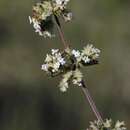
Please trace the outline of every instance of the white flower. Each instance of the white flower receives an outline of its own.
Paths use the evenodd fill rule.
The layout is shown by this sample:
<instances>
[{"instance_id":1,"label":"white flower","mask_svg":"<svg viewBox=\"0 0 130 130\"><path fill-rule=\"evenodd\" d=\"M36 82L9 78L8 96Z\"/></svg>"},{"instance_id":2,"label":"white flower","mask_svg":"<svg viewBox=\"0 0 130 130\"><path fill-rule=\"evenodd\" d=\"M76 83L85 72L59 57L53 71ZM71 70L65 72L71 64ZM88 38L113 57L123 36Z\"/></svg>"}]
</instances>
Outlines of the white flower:
<instances>
[{"instance_id":1,"label":"white flower","mask_svg":"<svg viewBox=\"0 0 130 130\"><path fill-rule=\"evenodd\" d=\"M68 81L73 74L73 73L74 72L71 71L67 72L67 73L63 75L63 80L61 81L65 82Z\"/></svg>"},{"instance_id":2,"label":"white flower","mask_svg":"<svg viewBox=\"0 0 130 130\"><path fill-rule=\"evenodd\" d=\"M46 20L46 18L52 15L52 11L53 9L51 3L52 2L47 1L43 1L42 8L43 9L42 12L41 16L42 20Z\"/></svg>"},{"instance_id":3,"label":"white flower","mask_svg":"<svg viewBox=\"0 0 130 130\"><path fill-rule=\"evenodd\" d=\"M56 72L60 71L60 66L62 65L63 66L66 62L59 51L59 49L52 49L51 51L51 55L47 54L46 57L44 67L43 65L43 70L47 71L48 70L51 72L55 73ZM45 66L46 68L45 63L47 65L47 70L46 70Z\"/></svg>"},{"instance_id":4,"label":"white flower","mask_svg":"<svg viewBox=\"0 0 130 130\"><path fill-rule=\"evenodd\" d=\"M93 53L100 53L100 50L96 48L93 48Z\"/></svg>"},{"instance_id":5,"label":"white flower","mask_svg":"<svg viewBox=\"0 0 130 130\"><path fill-rule=\"evenodd\" d=\"M117 121L115 125L115 128L121 128L122 126L126 126L125 125L124 121L120 122L121 121Z\"/></svg>"},{"instance_id":6,"label":"white flower","mask_svg":"<svg viewBox=\"0 0 130 130\"><path fill-rule=\"evenodd\" d=\"M67 73L63 75L63 79L61 81L59 85L61 91L63 92L67 91L68 85L68 83L70 79L71 78L73 73L71 72L73 71L71 71L67 72Z\"/></svg>"},{"instance_id":7,"label":"white flower","mask_svg":"<svg viewBox=\"0 0 130 130\"><path fill-rule=\"evenodd\" d=\"M52 55L56 54L59 50L60 49L53 49L51 50L52 54Z\"/></svg>"},{"instance_id":8,"label":"white flower","mask_svg":"<svg viewBox=\"0 0 130 130\"><path fill-rule=\"evenodd\" d=\"M100 53L100 50L96 48L94 48L92 44L89 44L85 47L84 47L83 51L82 51L85 55L90 56L97 53Z\"/></svg>"},{"instance_id":9,"label":"white flower","mask_svg":"<svg viewBox=\"0 0 130 130\"><path fill-rule=\"evenodd\" d=\"M74 85L82 86L82 82L81 84L83 76L80 70L79 72L79 69L76 69L73 73L73 80L72 81Z\"/></svg>"},{"instance_id":10,"label":"white flower","mask_svg":"<svg viewBox=\"0 0 130 130\"><path fill-rule=\"evenodd\" d=\"M83 57L85 56L89 57L91 61L92 60L97 60L99 58L100 50L92 46L94 45L91 44L89 44L85 47L84 48L82 51L82 55L85 62L86 60L86 63L89 62L87 58Z\"/></svg>"},{"instance_id":11,"label":"white flower","mask_svg":"<svg viewBox=\"0 0 130 130\"><path fill-rule=\"evenodd\" d=\"M55 64L54 62L53 68L57 71L59 69L60 65L59 61L58 63L57 61Z\"/></svg>"},{"instance_id":12,"label":"white flower","mask_svg":"<svg viewBox=\"0 0 130 130\"><path fill-rule=\"evenodd\" d=\"M70 1L68 0L55 0L56 4L59 5L65 5Z\"/></svg>"},{"instance_id":13,"label":"white flower","mask_svg":"<svg viewBox=\"0 0 130 130\"><path fill-rule=\"evenodd\" d=\"M65 8L66 10L66 5L68 4L69 0L53 0L52 4L53 2L53 8L54 6L53 10L57 12L57 11L61 11L61 14L63 13L62 10L63 12Z\"/></svg>"},{"instance_id":14,"label":"white flower","mask_svg":"<svg viewBox=\"0 0 130 130\"><path fill-rule=\"evenodd\" d=\"M52 55L54 55L53 59L58 61L61 65L64 65L66 63L64 59L63 57L62 59L62 56L60 52L59 53L59 49L52 49L51 52L52 50Z\"/></svg>"},{"instance_id":15,"label":"white flower","mask_svg":"<svg viewBox=\"0 0 130 130\"><path fill-rule=\"evenodd\" d=\"M52 10L53 10L52 6L50 1L44 1L42 2L36 3L33 7L33 14L31 18L29 15L29 20L30 24L32 23L35 30L35 32L37 32L40 36L44 36L45 38L48 37L50 38L54 36L53 34L52 36L52 30L50 28L52 26L53 29L53 25L49 25L51 26L49 27L47 27L47 22L49 23L50 21L52 21L51 17L53 12ZM42 25L46 26L44 27L46 28L40 26ZM45 20L45 25L43 23ZM48 20L46 19L49 19L49 22L48 22ZM44 30L42 29L44 28Z\"/></svg>"},{"instance_id":16,"label":"white flower","mask_svg":"<svg viewBox=\"0 0 130 130\"><path fill-rule=\"evenodd\" d=\"M103 123L105 127L109 128L110 126L111 128L112 120L110 119L108 120L107 118L106 122Z\"/></svg>"},{"instance_id":17,"label":"white flower","mask_svg":"<svg viewBox=\"0 0 130 130\"><path fill-rule=\"evenodd\" d=\"M37 21L33 23L34 30L35 29L39 29L40 31L41 28L38 22Z\"/></svg>"},{"instance_id":18,"label":"white flower","mask_svg":"<svg viewBox=\"0 0 130 130\"><path fill-rule=\"evenodd\" d=\"M48 55L47 53L46 57L45 62L51 62L52 60L52 59L51 55Z\"/></svg>"},{"instance_id":19,"label":"white flower","mask_svg":"<svg viewBox=\"0 0 130 130\"><path fill-rule=\"evenodd\" d=\"M62 65L64 65L66 63L64 59L64 57L63 59L61 53L57 53L59 52L59 49L52 49L52 55L55 55L54 58L55 59Z\"/></svg>"},{"instance_id":20,"label":"white flower","mask_svg":"<svg viewBox=\"0 0 130 130\"><path fill-rule=\"evenodd\" d=\"M53 35L48 31L44 31L42 32L40 31L39 35L42 34L40 35L46 37L44 38L49 37L50 38L54 36L55 35Z\"/></svg>"},{"instance_id":21,"label":"white flower","mask_svg":"<svg viewBox=\"0 0 130 130\"><path fill-rule=\"evenodd\" d=\"M76 50L72 50L72 54L76 57L74 58L80 57L80 51Z\"/></svg>"},{"instance_id":22,"label":"white flower","mask_svg":"<svg viewBox=\"0 0 130 130\"><path fill-rule=\"evenodd\" d=\"M92 122L90 122L90 128L93 130L99 130L96 125ZM89 130L89 129L88 128L88 130Z\"/></svg>"},{"instance_id":23,"label":"white flower","mask_svg":"<svg viewBox=\"0 0 130 130\"><path fill-rule=\"evenodd\" d=\"M104 130L102 129L107 130L126 130L126 128L124 122L117 121L117 124L116 122L114 126L114 122L113 124L112 120L108 120L108 119L102 122L104 123L102 123L98 120L99 121L90 122L90 126L89 127L87 130Z\"/></svg>"},{"instance_id":24,"label":"white flower","mask_svg":"<svg viewBox=\"0 0 130 130\"><path fill-rule=\"evenodd\" d=\"M68 83L66 82L63 84L62 85L60 88L61 93L62 92L66 92L68 87Z\"/></svg>"},{"instance_id":25,"label":"white flower","mask_svg":"<svg viewBox=\"0 0 130 130\"><path fill-rule=\"evenodd\" d=\"M47 64L43 64L41 68L42 70L47 71L48 71L48 65Z\"/></svg>"},{"instance_id":26,"label":"white flower","mask_svg":"<svg viewBox=\"0 0 130 130\"><path fill-rule=\"evenodd\" d=\"M63 1L64 0L55 0L56 4L61 5Z\"/></svg>"},{"instance_id":27,"label":"white flower","mask_svg":"<svg viewBox=\"0 0 130 130\"><path fill-rule=\"evenodd\" d=\"M30 25L32 22L33 24L33 28L34 26L35 32L37 32L40 36L44 36L46 39L46 37L50 37L50 38L54 36L55 35L53 35L48 31L42 31L40 24L41 23L36 20L37 19L32 18L29 16Z\"/></svg>"},{"instance_id":28,"label":"white flower","mask_svg":"<svg viewBox=\"0 0 130 130\"><path fill-rule=\"evenodd\" d=\"M64 60L65 59L60 57L57 59L60 64L63 65L67 62Z\"/></svg>"},{"instance_id":29,"label":"white flower","mask_svg":"<svg viewBox=\"0 0 130 130\"><path fill-rule=\"evenodd\" d=\"M41 29L40 24L36 19L32 18L29 16L29 21L31 25L33 22L33 26L35 30L35 32L41 32Z\"/></svg>"},{"instance_id":30,"label":"white flower","mask_svg":"<svg viewBox=\"0 0 130 130\"><path fill-rule=\"evenodd\" d=\"M78 79L73 79L72 81L74 85L78 85L79 87L82 86L82 83L77 80Z\"/></svg>"},{"instance_id":31,"label":"white flower","mask_svg":"<svg viewBox=\"0 0 130 130\"><path fill-rule=\"evenodd\" d=\"M92 50L93 46L92 44L89 44L85 47L84 48L82 52L84 55L90 56L92 54Z\"/></svg>"},{"instance_id":32,"label":"white flower","mask_svg":"<svg viewBox=\"0 0 130 130\"><path fill-rule=\"evenodd\" d=\"M89 63L90 62L90 58L87 56L83 56L82 59L85 63Z\"/></svg>"},{"instance_id":33,"label":"white flower","mask_svg":"<svg viewBox=\"0 0 130 130\"><path fill-rule=\"evenodd\" d=\"M94 60L99 58L99 54L95 54L93 55L92 56L93 61Z\"/></svg>"},{"instance_id":34,"label":"white flower","mask_svg":"<svg viewBox=\"0 0 130 130\"><path fill-rule=\"evenodd\" d=\"M54 69L52 69L53 74L55 72L57 71Z\"/></svg>"}]
</instances>

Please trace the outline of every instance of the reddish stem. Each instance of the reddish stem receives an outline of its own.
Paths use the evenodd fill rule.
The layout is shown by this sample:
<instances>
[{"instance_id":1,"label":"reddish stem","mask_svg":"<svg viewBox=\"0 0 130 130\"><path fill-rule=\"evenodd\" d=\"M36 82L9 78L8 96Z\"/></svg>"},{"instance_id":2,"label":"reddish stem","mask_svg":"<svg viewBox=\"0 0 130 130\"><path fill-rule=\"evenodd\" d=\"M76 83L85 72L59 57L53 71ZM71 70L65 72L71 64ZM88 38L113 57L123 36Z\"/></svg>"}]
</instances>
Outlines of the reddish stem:
<instances>
[{"instance_id":1,"label":"reddish stem","mask_svg":"<svg viewBox=\"0 0 130 130\"><path fill-rule=\"evenodd\" d=\"M94 113L96 117L99 121L103 123L103 120L96 106L94 101L91 96L87 87L84 82L83 80L82 85L82 87L81 88L83 93L85 97L88 101L92 110Z\"/></svg>"},{"instance_id":2,"label":"reddish stem","mask_svg":"<svg viewBox=\"0 0 130 130\"><path fill-rule=\"evenodd\" d=\"M59 34L61 40L65 48L69 47L68 46L65 40L63 30L62 32L62 28L59 20L57 16L55 14L54 16L56 23Z\"/></svg>"}]
</instances>

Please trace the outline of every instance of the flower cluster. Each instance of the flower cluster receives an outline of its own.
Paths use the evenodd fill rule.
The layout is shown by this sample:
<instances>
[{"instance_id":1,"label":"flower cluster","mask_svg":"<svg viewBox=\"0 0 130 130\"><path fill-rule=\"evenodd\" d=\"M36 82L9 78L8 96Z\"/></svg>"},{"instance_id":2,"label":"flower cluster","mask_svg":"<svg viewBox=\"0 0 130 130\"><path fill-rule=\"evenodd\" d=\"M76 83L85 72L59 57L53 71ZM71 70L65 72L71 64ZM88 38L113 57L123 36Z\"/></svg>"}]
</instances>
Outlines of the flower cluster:
<instances>
[{"instance_id":1,"label":"flower cluster","mask_svg":"<svg viewBox=\"0 0 130 130\"><path fill-rule=\"evenodd\" d=\"M52 74L57 73L61 70L63 70L61 68L63 67L66 62L65 62L64 58L63 58L61 53L60 53L59 49L52 49L51 51L51 55L47 54L45 61L45 64L42 65L42 70L44 70L44 71L52 73Z\"/></svg>"},{"instance_id":2,"label":"flower cluster","mask_svg":"<svg viewBox=\"0 0 130 130\"><path fill-rule=\"evenodd\" d=\"M88 44L87 46L82 49L81 51L69 48L64 49L66 50L61 51L58 49L53 49L51 50L51 54L47 54L45 61L45 63L43 64L41 69L48 73L52 76L62 75L63 77L63 79L61 81L59 86L61 91L65 92L67 89L70 83L73 83L75 85L82 86L82 80L83 76L80 70L80 69L82 66L86 66L93 65L98 63L98 61L100 50L96 48L91 45Z\"/></svg>"},{"instance_id":3,"label":"flower cluster","mask_svg":"<svg viewBox=\"0 0 130 130\"><path fill-rule=\"evenodd\" d=\"M122 122L118 121L115 123L110 119L109 120L107 119L102 123L99 121L90 122L90 125L88 129L86 130L127 130L125 126L125 124L122 120Z\"/></svg>"},{"instance_id":4,"label":"flower cluster","mask_svg":"<svg viewBox=\"0 0 130 130\"><path fill-rule=\"evenodd\" d=\"M69 85L71 82L75 85L82 86L82 80L83 76L80 70L78 69L75 70L66 72L67 73L63 74L63 78L60 83L59 85L60 89L62 92L66 92L69 86Z\"/></svg>"},{"instance_id":5,"label":"flower cluster","mask_svg":"<svg viewBox=\"0 0 130 130\"><path fill-rule=\"evenodd\" d=\"M47 37L51 37L54 36L53 33L53 24L54 26L53 18L54 14L56 17L62 16L65 21L70 21L72 18L72 13L66 8L67 4L70 1L68 0L44 0L44 1L37 3L33 6L33 12L32 17L29 16L30 25L32 23L35 30L35 32L36 32L41 36Z\"/></svg>"}]
</instances>

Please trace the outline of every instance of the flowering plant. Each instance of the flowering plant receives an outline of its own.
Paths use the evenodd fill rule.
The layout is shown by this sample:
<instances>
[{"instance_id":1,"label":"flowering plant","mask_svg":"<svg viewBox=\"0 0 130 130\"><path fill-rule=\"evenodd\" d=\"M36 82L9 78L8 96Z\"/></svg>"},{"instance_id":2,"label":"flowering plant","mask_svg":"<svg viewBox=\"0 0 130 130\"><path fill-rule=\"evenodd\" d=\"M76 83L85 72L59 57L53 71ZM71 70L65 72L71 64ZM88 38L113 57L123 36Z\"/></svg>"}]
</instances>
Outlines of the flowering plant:
<instances>
[{"instance_id":1,"label":"flowering plant","mask_svg":"<svg viewBox=\"0 0 130 130\"><path fill-rule=\"evenodd\" d=\"M84 67L97 64L99 63L98 59L99 59L100 50L96 48L91 44L89 44L82 49L83 50L78 50L70 48L66 41L65 42L64 34L62 30L60 22L59 17L63 18L65 22L71 20L72 18L72 13L67 9L67 5L69 1L70 0L44 0L44 1L37 3L33 6L33 12L32 17L29 16L30 23L32 23L35 30L41 36L48 37L52 37L54 36L53 29L54 24L56 23L58 29L59 35L64 46L64 50L56 49L51 49L51 54L47 54L44 62L41 67L41 69L52 77L59 76L63 77L59 84L59 87L62 92L66 92L70 84L71 83L81 88L84 95L86 99L89 103L93 112L95 115L97 119L97 121L91 122L89 128L86 130L126 130L126 128L124 122L122 122L118 121L114 124L112 120L107 119L104 121L96 106L94 101L91 96L87 87L83 79L83 75L80 68Z\"/></svg>"}]
</instances>

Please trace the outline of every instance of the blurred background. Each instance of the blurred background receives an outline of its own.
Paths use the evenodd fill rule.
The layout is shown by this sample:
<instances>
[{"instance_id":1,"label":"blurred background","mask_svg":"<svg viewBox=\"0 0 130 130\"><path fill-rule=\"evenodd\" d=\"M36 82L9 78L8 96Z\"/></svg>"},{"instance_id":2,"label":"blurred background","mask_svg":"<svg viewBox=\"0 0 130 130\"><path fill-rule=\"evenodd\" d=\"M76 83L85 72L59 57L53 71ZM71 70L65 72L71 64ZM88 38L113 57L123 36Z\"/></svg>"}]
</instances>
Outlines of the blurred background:
<instances>
[{"instance_id":1,"label":"blurred background","mask_svg":"<svg viewBox=\"0 0 130 130\"><path fill-rule=\"evenodd\" d=\"M50 40L39 36L35 33L33 27L29 23L28 16L31 15L32 5L37 1L31 0L20 0L22 1L14 0L0 0L0 130L75 130L84 130L88 127L89 121L95 120L94 114L92 113L88 104L85 100L80 89L75 87L71 86L67 92L63 94L58 90L59 78L50 78L41 70L41 66L44 60L46 53L50 51L51 48L63 48L58 37ZM83 69L84 75L90 91L98 107L104 118L111 118L114 120L124 120L126 123L129 130L130 126L130 0L86 0L78 1L71 0L69 6L71 8L74 17L72 22L67 24L62 23L64 30L66 39L70 42L71 46L80 49L88 43L93 43L97 48L101 49L101 56L99 65L86 68Z\"/></svg>"}]
</instances>

